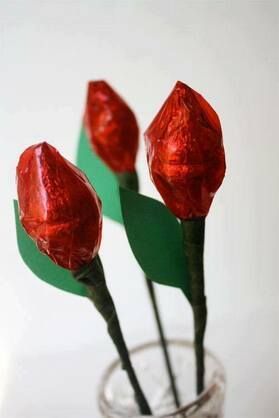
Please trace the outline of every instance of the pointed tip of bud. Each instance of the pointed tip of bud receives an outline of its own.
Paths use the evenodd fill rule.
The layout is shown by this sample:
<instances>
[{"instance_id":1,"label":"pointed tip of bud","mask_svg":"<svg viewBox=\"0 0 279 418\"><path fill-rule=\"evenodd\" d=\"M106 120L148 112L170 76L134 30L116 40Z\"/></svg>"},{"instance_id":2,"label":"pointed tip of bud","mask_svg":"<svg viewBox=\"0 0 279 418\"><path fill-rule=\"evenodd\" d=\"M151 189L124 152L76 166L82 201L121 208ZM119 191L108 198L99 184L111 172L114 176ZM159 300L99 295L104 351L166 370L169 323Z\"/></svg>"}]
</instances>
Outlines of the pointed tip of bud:
<instances>
[{"instance_id":1,"label":"pointed tip of bud","mask_svg":"<svg viewBox=\"0 0 279 418\"><path fill-rule=\"evenodd\" d=\"M44 139L43 141L35 145L34 144L34 149L37 150L41 151L41 153L44 153L48 151L53 151L57 152L55 148L46 141Z\"/></svg>"},{"instance_id":2,"label":"pointed tip of bud","mask_svg":"<svg viewBox=\"0 0 279 418\"><path fill-rule=\"evenodd\" d=\"M186 88L184 87L189 88L190 88L188 85L179 80L177 80L175 84L174 88L180 88L178 87L182 88L180 87Z\"/></svg>"},{"instance_id":3,"label":"pointed tip of bud","mask_svg":"<svg viewBox=\"0 0 279 418\"><path fill-rule=\"evenodd\" d=\"M46 149L53 148L48 142L44 140L45 141L43 141L38 144L38 148L39 147L43 149Z\"/></svg>"},{"instance_id":4,"label":"pointed tip of bud","mask_svg":"<svg viewBox=\"0 0 279 418\"><path fill-rule=\"evenodd\" d=\"M107 89L112 89L112 88L109 83L105 80L103 79L99 79L101 80L90 80L88 83L88 91L92 90Z\"/></svg>"}]
</instances>

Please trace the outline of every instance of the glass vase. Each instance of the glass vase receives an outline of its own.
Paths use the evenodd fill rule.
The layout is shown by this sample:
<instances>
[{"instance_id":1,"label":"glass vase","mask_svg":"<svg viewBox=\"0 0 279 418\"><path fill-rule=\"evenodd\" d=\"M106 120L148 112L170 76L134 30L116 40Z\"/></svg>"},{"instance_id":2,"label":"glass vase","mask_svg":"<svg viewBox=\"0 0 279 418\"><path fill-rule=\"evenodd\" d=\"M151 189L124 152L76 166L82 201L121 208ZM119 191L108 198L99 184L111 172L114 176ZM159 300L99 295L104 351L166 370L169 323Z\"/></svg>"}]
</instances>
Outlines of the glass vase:
<instances>
[{"instance_id":1,"label":"glass vase","mask_svg":"<svg viewBox=\"0 0 279 418\"><path fill-rule=\"evenodd\" d=\"M205 381L205 390L197 397L195 393L195 360L192 342L183 340L173 339L168 341L168 346L181 406L179 408L175 406L161 348L159 342L149 342L136 347L130 351L131 359L144 392L149 402L154 417L195 418L223 418L225 387L225 373L222 365L215 355L208 350L205 351L205 364L206 368ZM120 361L116 360L106 370L101 381L98 398L99 408L103 418L141 418L133 393L125 372L121 367Z\"/></svg>"}]
</instances>

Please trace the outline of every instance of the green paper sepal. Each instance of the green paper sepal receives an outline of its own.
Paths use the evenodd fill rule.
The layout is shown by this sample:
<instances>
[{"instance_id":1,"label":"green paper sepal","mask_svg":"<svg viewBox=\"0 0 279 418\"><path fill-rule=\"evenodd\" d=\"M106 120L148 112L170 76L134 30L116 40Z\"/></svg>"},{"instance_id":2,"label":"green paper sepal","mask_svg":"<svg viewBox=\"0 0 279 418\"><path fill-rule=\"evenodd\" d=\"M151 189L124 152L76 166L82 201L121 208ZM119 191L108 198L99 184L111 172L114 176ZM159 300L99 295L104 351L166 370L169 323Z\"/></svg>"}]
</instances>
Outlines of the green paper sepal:
<instances>
[{"instance_id":1,"label":"green paper sepal","mask_svg":"<svg viewBox=\"0 0 279 418\"><path fill-rule=\"evenodd\" d=\"M17 243L20 254L24 262L37 277L49 284L67 292L81 296L88 296L88 292L85 286L74 279L71 272L55 264L45 255L41 253L32 239L27 234L23 228L19 219L18 210L18 204L16 200L14 200L14 211L16 227Z\"/></svg>"},{"instance_id":2,"label":"green paper sepal","mask_svg":"<svg viewBox=\"0 0 279 418\"><path fill-rule=\"evenodd\" d=\"M181 289L190 301L189 273L185 258L183 247L183 236L181 226L177 219L168 209L165 205L158 201L130 190L120 187L120 198L123 218L127 236L134 255L142 269L148 278L157 283L164 285L176 287Z\"/></svg>"},{"instance_id":3,"label":"green paper sepal","mask_svg":"<svg viewBox=\"0 0 279 418\"><path fill-rule=\"evenodd\" d=\"M77 156L77 165L86 175L102 201L102 211L104 215L113 220L122 224L123 222L119 197L118 182L116 177L113 172L109 169L95 153L91 147L84 128L83 126L80 133Z\"/></svg>"}]
</instances>

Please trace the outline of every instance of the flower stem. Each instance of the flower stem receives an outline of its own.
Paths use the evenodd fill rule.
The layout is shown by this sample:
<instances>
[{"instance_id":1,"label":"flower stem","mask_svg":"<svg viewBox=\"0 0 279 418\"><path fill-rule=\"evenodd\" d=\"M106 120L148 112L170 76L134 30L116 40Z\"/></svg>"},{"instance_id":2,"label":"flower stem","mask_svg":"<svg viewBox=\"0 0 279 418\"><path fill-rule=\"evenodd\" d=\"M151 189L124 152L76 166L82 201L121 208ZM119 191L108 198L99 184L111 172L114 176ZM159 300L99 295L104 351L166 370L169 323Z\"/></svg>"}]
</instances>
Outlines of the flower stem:
<instances>
[{"instance_id":1,"label":"flower stem","mask_svg":"<svg viewBox=\"0 0 279 418\"><path fill-rule=\"evenodd\" d=\"M134 391L136 400L140 411L142 415L153 415L144 394L141 388L132 365L127 347L123 337L119 321L113 300L107 287L102 264L99 256L96 256L91 263L78 271L73 273L74 277L79 281L85 284L88 290L90 300L92 301L98 311L106 321L108 332L116 347L122 362L122 366L126 371L129 379Z\"/></svg>"},{"instance_id":2,"label":"flower stem","mask_svg":"<svg viewBox=\"0 0 279 418\"><path fill-rule=\"evenodd\" d=\"M204 388L204 376L205 372L204 357L204 339L207 317L207 313L206 300L204 287L204 267L203 262L204 242L205 218L196 218L198 219L184 220L181 221L183 231L184 243L184 249L190 276L190 285L192 301L192 306L194 321L194 342L196 362L196 384L197 394L200 394Z\"/></svg>"},{"instance_id":3,"label":"flower stem","mask_svg":"<svg viewBox=\"0 0 279 418\"><path fill-rule=\"evenodd\" d=\"M175 376L173 372L171 362L164 330L163 325L161 319L159 308L154 285L152 281L145 276L145 280L153 311L157 327L166 367L176 407L180 407L180 401L178 392L175 381ZM137 192L139 191L139 183L138 176L136 171L132 172L117 173L117 178L120 186Z\"/></svg>"},{"instance_id":4,"label":"flower stem","mask_svg":"<svg viewBox=\"0 0 279 418\"><path fill-rule=\"evenodd\" d=\"M154 313L155 318L158 330L160 340L163 352L163 354L169 378L174 399L176 407L179 408L180 406L180 402L178 393L175 382L175 378L173 372L169 354L162 324L158 307L158 305L153 282L146 277L146 283Z\"/></svg>"}]
</instances>

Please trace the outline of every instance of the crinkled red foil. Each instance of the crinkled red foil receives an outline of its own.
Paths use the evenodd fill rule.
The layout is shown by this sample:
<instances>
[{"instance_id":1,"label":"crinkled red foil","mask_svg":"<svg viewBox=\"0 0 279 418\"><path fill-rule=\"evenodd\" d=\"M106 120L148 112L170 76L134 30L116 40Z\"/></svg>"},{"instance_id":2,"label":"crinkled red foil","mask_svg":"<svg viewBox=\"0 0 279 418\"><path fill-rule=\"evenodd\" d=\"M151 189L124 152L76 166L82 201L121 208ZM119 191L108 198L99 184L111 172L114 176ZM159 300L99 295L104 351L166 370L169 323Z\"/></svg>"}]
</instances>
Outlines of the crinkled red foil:
<instances>
[{"instance_id":1,"label":"crinkled red foil","mask_svg":"<svg viewBox=\"0 0 279 418\"><path fill-rule=\"evenodd\" d=\"M55 148L45 142L27 148L21 156L17 168L17 185L20 215L21 222L25 230L36 243L41 252L46 254L57 264L69 270L76 270L91 261L98 252L101 240L102 228L101 202L84 174L68 161L61 156Z\"/></svg>"},{"instance_id":2,"label":"crinkled red foil","mask_svg":"<svg viewBox=\"0 0 279 418\"><path fill-rule=\"evenodd\" d=\"M88 90L84 120L85 128L91 144L97 155L109 166L111 170L117 173L124 172L131 172L135 170L135 162L138 148L139 136L139 131L136 119L132 111L120 96L104 81L93 81L88 83Z\"/></svg>"},{"instance_id":3,"label":"crinkled red foil","mask_svg":"<svg viewBox=\"0 0 279 418\"><path fill-rule=\"evenodd\" d=\"M179 219L187 219L206 216L208 212L215 193L221 184L225 173L225 158L220 121L215 111L201 95L183 83L178 81L169 96L145 133L148 163L151 177L167 206Z\"/></svg>"}]
</instances>

